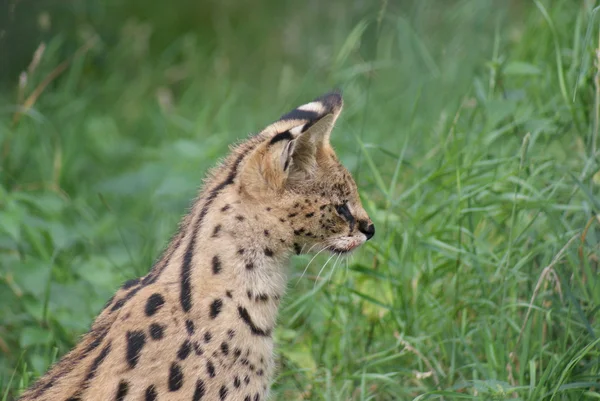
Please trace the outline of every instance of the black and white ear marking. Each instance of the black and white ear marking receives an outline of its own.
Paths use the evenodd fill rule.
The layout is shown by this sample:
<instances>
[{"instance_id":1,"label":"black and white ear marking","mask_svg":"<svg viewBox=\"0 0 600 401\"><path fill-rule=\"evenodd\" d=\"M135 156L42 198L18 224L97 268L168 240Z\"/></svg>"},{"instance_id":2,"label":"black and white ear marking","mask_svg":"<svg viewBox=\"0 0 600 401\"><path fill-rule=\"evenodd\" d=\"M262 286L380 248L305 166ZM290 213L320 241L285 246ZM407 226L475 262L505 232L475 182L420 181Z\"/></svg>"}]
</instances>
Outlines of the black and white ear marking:
<instances>
[{"instance_id":1,"label":"black and white ear marking","mask_svg":"<svg viewBox=\"0 0 600 401\"><path fill-rule=\"evenodd\" d=\"M310 102L300 106L284 115L278 121L288 121L293 120L304 121L311 124L317 121L327 114L339 115L343 105L342 95L338 92L332 92L317 98ZM305 132L309 127L304 127Z\"/></svg>"},{"instance_id":2,"label":"black and white ear marking","mask_svg":"<svg viewBox=\"0 0 600 401\"><path fill-rule=\"evenodd\" d=\"M289 130L280 133L276 135L269 141L269 145L272 145L280 141L287 140L293 140L294 136L292 135L291 130Z\"/></svg>"},{"instance_id":3,"label":"black and white ear marking","mask_svg":"<svg viewBox=\"0 0 600 401\"><path fill-rule=\"evenodd\" d=\"M309 123L305 124L303 124L295 127L289 130L289 131L293 136L295 138L306 130L305 128Z\"/></svg>"}]
</instances>

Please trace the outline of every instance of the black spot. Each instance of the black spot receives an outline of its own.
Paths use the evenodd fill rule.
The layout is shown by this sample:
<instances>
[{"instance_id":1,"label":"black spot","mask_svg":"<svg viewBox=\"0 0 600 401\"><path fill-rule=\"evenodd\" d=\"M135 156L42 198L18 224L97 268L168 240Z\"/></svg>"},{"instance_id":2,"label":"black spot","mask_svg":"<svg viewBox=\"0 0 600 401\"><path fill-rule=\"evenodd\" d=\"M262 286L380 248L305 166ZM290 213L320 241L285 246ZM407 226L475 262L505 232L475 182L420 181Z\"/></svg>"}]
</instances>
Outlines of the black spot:
<instances>
[{"instance_id":1,"label":"black spot","mask_svg":"<svg viewBox=\"0 0 600 401\"><path fill-rule=\"evenodd\" d=\"M264 229L266 230L264 230L264 235L267 237L270 235L269 230Z\"/></svg>"},{"instance_id":2,"label":"black spot","mask_svg":"<svg viewBox=\"0 0 600 401\"><path fill-rule=\"evenodd\" d=\"M306 218L310 218L314 216L314 212L310 212L312 213L307 213L305 216Z\"/></svg>"},{"instance_id":3,"label":"black spot","mask_svg":"<svg viewBox=\"0 0 600 401\"><path fill-rule=\"evenodd\" d=\"M252 320L246 308L242 307L243 306L238 306L239 316L250 329L252 334L260 336L271 336L271 329L264 330L257 327Z\"/></svg>"},{"instance_id":4,"label":"black spot","mask_svg":"<svg viewBox=\"0 0 600 401\"><path fill-rule=\"evenodd\" d=\"M216 376L215 369L215 368L212 362L209 360L206 365L207 371L210 377L213 378Z\"/></svg>"},{"instance_id":5,"label":"black spot","mask_svg":"<svg viewBox=\"0 0 600 401\"><path fill-rule=\"evenodd\" d=\"M104 360L109 353L111 349L111 343L109 342L102 350L98 356L94 359L90 367L85 379L85 383L92 379L95 375L98 368Z\"/></svg>"},{"instance_id":6,"label":"black spot","mask_svg":"<svg viewBox=\"0 0 600 401\"><path fill-rule=\"evenodd\" d=\"M229 208L230 210L230 206L231 205L227 204L221 208L221 212L224 212L228 210Z\"/></svg>"},{"instance_id":7,"label":"black spot","mask_svg":"<svg viewBox=\"0 0 600 401\"><path fill-rule=\"evenodd\" d=\"M232 292L229 290L226 291L226 295L228 298L232 298Z\"/></svg>"},{"instance_id":8,"label":"black spot","mask_svg":"<svg viewBox=\"0 0 600 401\"><path fill-rule=\"evenodd\" d=\"M324 210L327 206L328 205L323 205L319 207L320 210Z\"/></svg>"},{"instance_id":9,"label":"black spot","mask_svg":"<svg viewBox=\"0 0 600 401\"><path fill-rule=\"evenodd\" d=\"M274 255L273 251L269 248L268 247L264 249L264 252L267 257L272 257Z\"/></svg>"},{"instance_id":10,"label":"black spot","mask_svg":"<svg viewBox=\"0 0 600 401\"><path fill-rule=\"evenodd\" d=\"M224 341L221 345L221 351L224 355L228 355L229 353L229 345L225 342Z\"/></svg>"},{"instance_id":11,"label":"black spot","mask_svg":"<svg viewBox=\"0 0 600 401\"><path fill-rule=\"evenodd\" d=\"M164 334L164 328L161 324L154 323L150 325L150 330L149 328L151 338L154 340L159 340L163 338Z\"/></svg>"},{"instance_id":12,"label":"black spot","mask_svg":"<svg viewBox=\"0 0 600 401\"><path fill-rule=\"evenodd\" d=\"M183 382L184 378L182 370L179 364L174 361L171 365L169 374L168 383L168 387L170 392L174 392L179 390L183 386Z\"/></svg>"},{"instance_id":13,"label":"black spot","mask_svg":"<svg viewBox=\"0 0 600 401\"><path fill-rule=\"evenodd\" d=\"M257 372L258 377L259 376L263 376L264 372L263 369L259 369Z\"/></svg>"},{"instance_id":14,"label":"black spot","mask_svg":"<svg viewBox=\"0 0 600 401\"><path fill-rule=\"evenodd\" d=\"M139 278L135 278L127 281L123 284L121 288L124 289L128 289L136 285L140 282L140 280Z\"/></svg>"},{"instance_id":15,"label":"black spot","mask_svg":"<svg viewBox=\"0 0 600 401\"><path fill-rule=\"evenodd\" d=\"M215 299L210 306L210 317L211 319L215 319L221 311L223 304L222 300L220 299Z\"/></svg>"},{"instance_id":16,"label":"black spot","mask_svg":"<svg viewBox=\"0 0 600 401\"><path fill-rule=\"evenodd\" d=\"M234 355L236 360L240 357L242 352L241 349L240 349L236 347L234 350Z\"/></svg>"},{"instance_id":17,"label":"black spot","mask_svg":"<svg viewBox=\"0 0 600 401\"><path fill-rule=\"evenodd\" d=\"M244 379L245 384L248 385L250 383L250 379L248 375L246 375Z\"/></svg>"},{"instance_id":18,"label":"black spot","mask_svg":"<svg viewBox=\"0 0 600 401\"><path fill-rule=\"evenodd\" d=\"M233 329L229 329L227 332L229 339L233 339L233 338L235 335L235 331Z\"/></svg>"},{"instance_id":19,"label":"black spot","mask_svg":"<svg viewBox=\"0 0 600 401\"><path fill-rule=\"evenodd\" d=\"M246 266L245 266L247 270L253 270L254 268L254 264L251 262L246 263Z\"/></svg>"},{"instance_id":20,"label":"black spot","mask_svg":"<svg viewBox=\"0 0 600 401\"><path fill-rule=\"evenodd\" d=\"M213 230L212 237L217 237L220 231L222 226L219 224L215 226Z\"/></svg>"},{"instance_id":21,"label":"black spot","mask_svg":"<svg viewBox=\"0 0 600 401\"><path fill-rule=\"evenodd\" d=\"M259 393L256 393L254 399L254 401L260 401L260 398Z\"/></svg>"},{"instance_id":22,"label":"black spot","mask_svg":"<svg viewBox=\"0 0 600 401\"><path fill-rule=\"evenodd\" d=\"M255 366L252 364L250 364L249 367L250 370L253 371L255 370Z\"/></svg>"},{"instance_id":23,"label":"black spot","mask_svg":"<svg viewBox=\"0 0 600 401\"><path fill-rule=\"evenodd\" d=\"M115 401L123 401L128 392L129 386L128 382L121 380L119 383L115 399Z\"/></svg>"},{"instance_id":24,"label":"black spot","mask_svg":"<svg viewBox=\"0 0 600 401\"><path fill-rule=\"evenodd\" d=\"M227 396L228 390L226 386L222 386L219 391L219 397L221 401L225 400Z\"/></svg>"},{"instance_id":25,"label":"black spot","mask_svg":"<svg viewBox=\"0 0 600 401\"><path fill-rule=\"evenodd\" d=\"M245 217L241 215L237 215L235 218L239 221L240 221L240 222L245 220Z\"/></svg>"},{"instance_id":26,"label":"black spot","mask_svg":"<svg viewBox=\"0 0 600 401\"><path fill-rule=\"evenodd\" d=\"M235 388L239 388L241 384L241 382L238 376L235 376L234 380L234 384L233 382Z\"/></svg>"},{"instance_id":27,"label":"black spot","mask_svg":"<svg viewBox=\"0 0 600 401\"><path fill-rule=\"evenodd\" d=\"M253 297L252 291L251 290L247 290L247 295L249 300L250 298L250 301Z\"/></svg>"},{"instance_id":28,"label":"black spot","mask_svg":"<svg viewBox=\"0 0 600 401\"><path fill-rule=\"evenodd\" d=\"M301 252L301 248L299 244L298 243L294 243L294 250L297 255L299 255Z\"/></svg>"},{"instance_id":29,"label":"black spot","mask_svg":"<svg viewBox=\"0 0 600 401\"><path fill-rule=\"evenodd\" d=\"M292 218L298 215L296 214L298 213L290 213L289 215L288 213L288 218Z\"/></svg>"},{"instance_id":30,"label":"black spot","mask_svg":"<svg viewBox=\"0 0 600 401\"><path fill-rule=\"evenodd\" d=\"M146 303L145 310L145 312L147 316L151 316L155 314L163 305L164 305L165 301L161 294L155 293L154 292L148 299Z\"/></svg>"},{"instance_id":31,"label":"black spot","mask_svg":"<svg viewBox=\"0 0 600 401\"><path fill-rule=\"evenodd\" d=\"M200 401L205 394L205 385L203 381L199 379L198 378L196 385L193 397L193 401Z\"/></svg>"},{"instance_id":32,"label":"black spot","mask_svg":"<svg viewBox=\"0 0 600 401\"><path fill-rule=\"evenodd\" d=\"M198 342L194 342L193 345L194 351L197 356L203 355L203 350Z\"/></svg>"},{"instance_id":33,"label":"black spot","mask_svg":"<svg viewBox=\"0 0 600 401\"><path fill-rule=\"evenodd\" d=\"M256 296L256 300L257 302L260 301L264 302L268 301L269 298L267 294L260 294Z\"/></svg>"},{"instance_id":34,"label":"black spot","mask_svg":"<svg viewBox=\"0 0 600 401\"><path fill-rule=\"evenodd\" d=\"M267 211L271 211L272 210L271 207L267 207L266 210Z\"/></svg>"},{"instance_id":35,"label":"black spot","mask_svg":"<svg viewBox=\"0 0 600 401\"><path fill-rule=\"evenodd\" d=\"M146 341L146 337L143 331L129 331L126 333L127 347L126 358L130 369L134 368L139 360L141 351L144 346Z\"/></svg>"},{"instance_id":36,"label":"black spot","mask_svg":"<svg viewBox=\"0 0 600 401\"><path fill-rule=\"evenodd\" d=\"M284 132L278 134L272 137L272 138L269 143L269 145L271 145L280 141L286 140L290 140L294 139L292 134L288 131L284 131Z\"/></svg>"},{"instance_id":37,"label":"black spot","mask_svg":"<svg viewBox=\"0 0 600 401\"><path fill-rule=\"evenodd\" d=\"M248 366L249 364L249 363L248 359L244 358L243 357L240 361L241 364L245 366Z\"/></svg>"},{"instance_id":38,"label":"black spot","mask_svg":"<svg viewBox=\"0 0 600 401\"><path fill-rule=\"evenodd\" d=\"M301 229L294 230L294 234L297 235L299 235L305 232L305 229L303 228L299 228Z\"/></svg>"},{"instance_id":39,"label":"black spot","mask_svg":"<svg viewBox=\"0 0 600 401\"><path fill-rule=\"evenodd\" d=\"M221 264L219 257L215 255L212 259L212 268L213 274L218 274L222 271Z\"/></svg>"},{"instance_id":40,"label":"black spot","mask_svg":"<svg viewBox=\"0 0 600 401\"><path fill-rule=\"evenodd\" d=\"M195 330L195 327L193 321L189 320L186 320L185 325L186 323L186 329L189 335L190 335L194 334Z\"/></svg>"},{"instance_id":41,"label":"black spot","mask_svg":"<svg viewBox=\"0 0 600 401\"><path fill-rule=\"evenodd\" d=\"M73 396L68 398L67 397L66 401L82 401L81 397Z\"/></svg>"},{"instance_id":42,"label":"black spot","mask_svg":"<svg viewBox=\"0 0 600 401\"><path fill-rule=\"evenodd\" d=\"M204 339L205 343L209 343L211 341L212 337L211 333L208 330L204 335Z\"/></svg>"},{"instance_id":43,"label":"black spot","mask_svg":"<svg viewBox=\"0 0 600 401\"><path fill-rule=\"evenodd\" d=\"M145 393L145 401L156 401L157 399L157 393L156 389L154 385L151 385L147 387Z\"/></svg>"},{"instance_id":44,"label":"black spot","mask_svg":"<svg viewBox=\"0 0 600 401\"><path fill-rule=\"evenodd\" d=\"M244 401L252 401L251 398L251 396L250 395L246 395L244 399Z\"/></svg>"},{"instance_id":45,"label":"black spot","mask_svg":"<svg viewBox=\"0 0 600 401\"><path fill-rule=\"evenodd\" d=\"M237 251L237 252L239 255L243 255L245 251L245 249L243 248L239 248Z\"/></svg>"},{"instance_id":46,"label":"black spot","mask_svg":"<svg viewBox=\"0 0 600 401\"><path fill-rule=\"evenodd\" d=\"M178 349L177 357L181 360L185 360L189 355L191 351L192 345L191 347L191 343L187 338L182 344L179 350Z\"/></svg>"},{"instance_id":47,"label":"black spot","mask_svg":"<svg viewBox=\"0 0 600 401\"><path fill-rule=\"evenodd\" d=\"M281 218L279 218L279 220L281 223L285 223L285 219Z\"/></svg>"}]
</instances>

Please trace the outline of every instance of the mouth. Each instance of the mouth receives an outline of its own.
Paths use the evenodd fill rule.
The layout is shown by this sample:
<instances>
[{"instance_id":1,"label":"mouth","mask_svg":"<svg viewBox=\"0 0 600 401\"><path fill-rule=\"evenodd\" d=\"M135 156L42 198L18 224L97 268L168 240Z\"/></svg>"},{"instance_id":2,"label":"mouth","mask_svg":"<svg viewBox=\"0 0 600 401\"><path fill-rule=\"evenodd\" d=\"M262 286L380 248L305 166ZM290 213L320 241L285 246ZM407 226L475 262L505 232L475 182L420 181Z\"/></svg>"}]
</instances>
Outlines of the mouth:
<instances>
[{"instance_id":1,"label":"mouth","mask_svg":"<svg viewBox=\"0 0 600 401\"><path fill-rule=\"evenodd\" d=\"M348 249L339 248L332 246L328 246L326 249L332 253L340 255L347 254L349 253L357 247L353 247Z\"/></svg>"},{"instance_id":2,"label":"mouth","mask_svg":"<svg viewBox=\"0 0 600 401\"><path fill-rule=\"evenodd\" d=\"M330 252L334 254L342 255L351 253L353 251L358 248L361 244L359 243L355 243L357 244L351 244L347 246L343 247L339 247L334 245L330 245L325 248Z\"/></svg>"},{"instance_id":3,"label":"mouth","mask_svg":"<svg viewBox=\"0 0 600 401\"><path fill-rule=\"evenodd\" d=\"M341 255L348 254L350 253L362 245L365 241L355 237L341 237L330 241L326 245L325 249L334 254Z\"/></svg>"}]
</instances>

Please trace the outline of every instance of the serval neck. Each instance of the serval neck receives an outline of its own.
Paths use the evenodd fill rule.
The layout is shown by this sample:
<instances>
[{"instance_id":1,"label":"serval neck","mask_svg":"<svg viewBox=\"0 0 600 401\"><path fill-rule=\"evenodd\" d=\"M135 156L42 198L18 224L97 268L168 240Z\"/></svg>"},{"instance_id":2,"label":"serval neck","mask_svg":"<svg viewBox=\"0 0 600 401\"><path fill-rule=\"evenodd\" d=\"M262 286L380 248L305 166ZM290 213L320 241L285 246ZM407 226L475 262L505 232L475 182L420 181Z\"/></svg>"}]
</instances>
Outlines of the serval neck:
<instances>
[{"instance_id":1,"label":"serval neck","mask_svg":"<svg viewBox=\"0 0 600 401\"><path fill-rule=\"evenodd\" d=\"M163 258L148 276L157 275L156 284L179 287L179 300L182 310L193 320L201 319L216 313L228 297L236 303L239 316L247 323L254 334L270 335L275 325L279 301L285 291L286 281L285 271L294 248L293 239L293 230L281 224L277 211L269 207L245 203L240 198L240 190L234 185L220 193L209 205L203 199L210 199L210 192L201 194L194 208L184 221L180 232L173 240ZM245 320L245 313L251 307L252 321ZM215 300L206 311L204 306L207 299Z\"/></svg>"}]
</instances>

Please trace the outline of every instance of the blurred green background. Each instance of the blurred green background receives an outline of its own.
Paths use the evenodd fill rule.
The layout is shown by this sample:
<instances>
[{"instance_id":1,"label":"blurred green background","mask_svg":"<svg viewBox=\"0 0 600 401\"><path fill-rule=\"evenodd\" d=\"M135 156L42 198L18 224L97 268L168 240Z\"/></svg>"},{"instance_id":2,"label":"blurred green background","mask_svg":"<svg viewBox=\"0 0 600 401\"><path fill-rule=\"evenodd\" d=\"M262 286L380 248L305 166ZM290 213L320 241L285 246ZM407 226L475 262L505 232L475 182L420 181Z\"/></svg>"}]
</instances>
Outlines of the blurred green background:
<instances>
[{"instance_id":1,"label":"blurred green background","mask_svg":"<svg viewBox=\"0 0 600 401\"><path fill-rule=\"evenodd\" d=\"M342 161L355 174L366 208L377 226L377 237L350 258L335 264L322 256L309 264L310 257L299 257L290 271L290 287L277 332L279 375L273 389L273 400L397 400L452 399L591 400L600 398L600 282L599 271L600 207L598 141L600 89L597 79L598 22L594 0L458 0L200 1L144 2L136 0L6 0L0 14L0 400L11 400L75 343L110 296L125 279L145 274L168 240L202 182L206 170L227 153L228 145L264 127L288 110L336 87L344 91L345 108L332 140Z\"/></svg>"}]
</instances>

